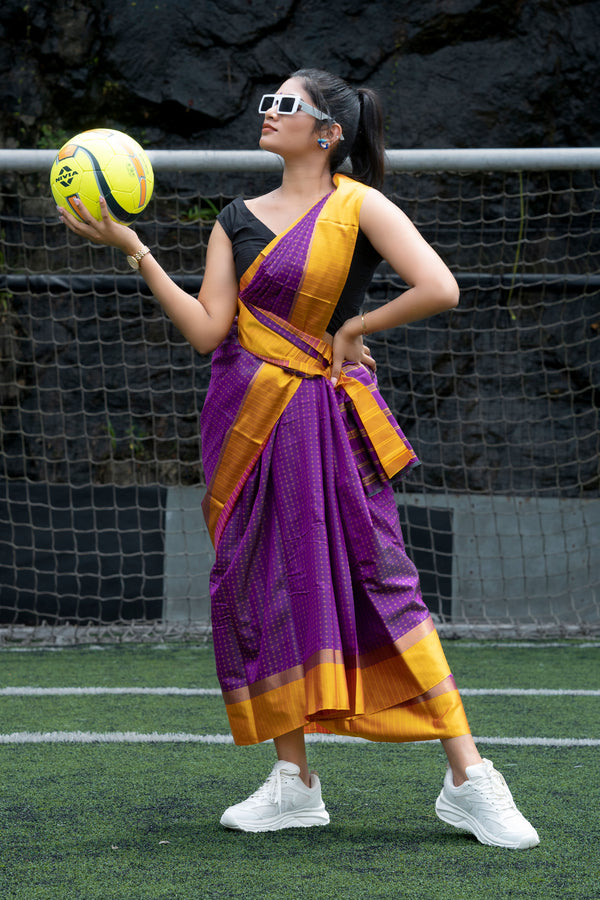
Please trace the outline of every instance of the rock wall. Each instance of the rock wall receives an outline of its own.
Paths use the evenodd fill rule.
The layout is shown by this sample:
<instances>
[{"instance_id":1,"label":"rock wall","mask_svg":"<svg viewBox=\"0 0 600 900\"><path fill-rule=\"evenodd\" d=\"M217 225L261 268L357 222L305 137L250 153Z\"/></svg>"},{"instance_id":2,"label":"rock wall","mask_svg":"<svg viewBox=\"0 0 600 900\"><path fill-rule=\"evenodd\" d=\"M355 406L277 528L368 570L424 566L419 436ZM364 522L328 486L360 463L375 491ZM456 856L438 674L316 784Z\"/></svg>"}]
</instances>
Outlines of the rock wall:
<instances>
[{"instance_id":1,"label":"rock wall","mask_svg":"<svg viewBox=\"0 0 600 900\"><path fill-rule=\"evenodd\" d=\"M258 98L299 66L321 66L380 92L386 117L388 147L452 147L594 146L600 144L599 63L600 3L563 0L359 0L219 0L107 0L101 1L4 0L0 12L0 147L56 147L76 132L99 124L128 131L149 148L255 148L259 134ZM511 291L482 292L471 282L464 284L460 310L438 328L418 325L398 338L386 395L427 462L419 477L432 489L527 494L595 495L598 491L598 291L562 295L536 286L513 300L521 306L518 317L508 314ZM31 277L0 311L0 399L5 477L85 484L90 482L194 483L200 480L197 416L209 373L206 361L191 363L190 349L154 331L166 328L162 312L113 286L114 297L99 302L90 280L78 288L73 281L36 288ZM0 264L0 294L5 271L50 270L33 260L33 238L17 231L25 217L2 200L0 230L7 240ZM598 228L583 252L567 246L561 259L583 260L580 275L598 270ZM72 267L52 252L52 272L88 271L87 260ZM448 255L452 270L477 270L477 261ZM512 272L513 259L486 264L494 276ZM178 399L177 411L162 406L167 382ZM519 186L513 189L512 229L519 227ZM587 217L598 193L579 191ZM122 377L123 346L136 389ZM30 217L41 217L38 185ZM149 351L156 377L147 385ZM195 273L201 262L193 258L183 269ZM528 254L537 246L530 222ZM500 207L493 215L505 223L507 210ZM197 255L198 237L193 234L190 253ZM160 261L175 272L166 250ZM384 344L378 351L384 360L391 351ZM49 227L44 240L57 240ZM477 234L470 245L479 253Z\"/></svg>"},{"instance_id":2,"label":"rock wall","mask_svg":"<svg viewBox=\"0 0 600 900\"><path fill-rule=\"evenodd\" d=\"M252 148L258 139L257 99L266 90L273 90L288 73L301 66L320 66L380 91L386 115L389 147L589 146L600 143L600 109L594 88L600 83L600 64L597 45L600 28L600 3L571 0L429 0L268 0L101 0L65 0L58 4L49 0L4 0L0 10L0 147L52 147L86 126L109 125L127 130L149 147Z\"/></svg>"}]
</instances>

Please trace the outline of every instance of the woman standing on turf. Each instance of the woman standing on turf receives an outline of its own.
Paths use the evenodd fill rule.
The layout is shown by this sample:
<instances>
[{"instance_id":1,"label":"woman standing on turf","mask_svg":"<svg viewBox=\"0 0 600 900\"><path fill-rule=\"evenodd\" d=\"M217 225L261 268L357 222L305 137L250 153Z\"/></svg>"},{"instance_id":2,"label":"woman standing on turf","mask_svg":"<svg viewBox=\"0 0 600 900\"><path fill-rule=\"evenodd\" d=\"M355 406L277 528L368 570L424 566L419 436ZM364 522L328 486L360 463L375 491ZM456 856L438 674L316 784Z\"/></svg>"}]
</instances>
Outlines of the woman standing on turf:
<instances>
[{"instance_id":1,"label":"woman standing on turf","mask_svg":"<svg viewBox=\"0 0 600 900\"><path fill-rule=\"evenodd\" d=\"M212 621L218 673L234 739L240 745L274 739L278 762L262 787L246 800L227 809L220 822L228 828L258 831L329 823L317 775L308 771L304 732L321 730L393 742L441 739L450 764L435 808L442 820L473 832L483 843L522 849L539 843L537 833L518 811L502 777L475 747L458 693L428 611L421 597L416 569L406 556L390 480L416 464L416 457L377 390L372 359L363 337L453 308L459 300L455 278L403 213L377 190L383 179L382 117L376 97L320 70L299 70L259 105L264 118L260 146L281 156L285 164L281 186L250 201L234 200L219 216L209 242L204 280L197 300L177 287L131 229L112 223L103 204L101 223L82 211L83 224L63 209L59 214L75 234L123 249L173 321L200 354L214 351L211 382L201 418L203 459L208 485L203 507L217 556L211 576ZM383 257L410 287L403 294L365 315L359 310L374 269ZM347 156L352 163L352 179L337 172Z\"/></svg>"}]
</instances>

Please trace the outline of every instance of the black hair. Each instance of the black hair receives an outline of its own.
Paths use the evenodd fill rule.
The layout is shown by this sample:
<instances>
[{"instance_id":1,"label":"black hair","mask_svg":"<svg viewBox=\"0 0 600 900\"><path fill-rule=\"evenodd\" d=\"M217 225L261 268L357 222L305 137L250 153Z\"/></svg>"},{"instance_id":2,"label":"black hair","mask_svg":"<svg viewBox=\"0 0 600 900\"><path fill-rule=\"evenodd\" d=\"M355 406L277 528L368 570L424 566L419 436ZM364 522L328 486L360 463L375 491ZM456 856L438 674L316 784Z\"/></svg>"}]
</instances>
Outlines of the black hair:
<instances>
[{"instance_id":1,"label":"black hair","mask_svg":"<svg viewBox=\"0 0 600 900\"><path fill-rule=\"evenodd\" d=\"M377 93L367 88L354 88L337 76L320 69L307 68L298 70L289 77L301 80L316 107L330 116L331 122L338 122L345 138L333 147L330 157L331 171L336 172L348 156L352 166L352 177L370 186L381 188L384 175L384 150L383 117ZM323 128L323 123L317 122L316 130Z\"/></svg>"}]
</instances>

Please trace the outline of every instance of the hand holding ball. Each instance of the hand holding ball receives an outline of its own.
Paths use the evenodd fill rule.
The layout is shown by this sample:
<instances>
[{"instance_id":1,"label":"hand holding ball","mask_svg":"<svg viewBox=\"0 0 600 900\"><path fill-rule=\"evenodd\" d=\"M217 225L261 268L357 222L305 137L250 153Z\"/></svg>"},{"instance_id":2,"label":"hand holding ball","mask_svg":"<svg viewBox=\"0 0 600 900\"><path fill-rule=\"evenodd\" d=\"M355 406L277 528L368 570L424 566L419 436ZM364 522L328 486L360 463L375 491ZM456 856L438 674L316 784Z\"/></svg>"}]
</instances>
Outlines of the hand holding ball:
<instances>
[{"instance_id":1,"label":"hand holding ball","mask_svg":"<svg viewBox=\"0 0 600 900\"><path fill-rule=\"evenodd\" d=\"M146 207L152 195L154 184L154 176L151 164L143 148L130 136L112 129L98 128L78 134L60 149L54 161L50 176L50 185L54 199L58 206L67 206L76 218L80 221L76 200L81 202L95 219L101 220L99 197L104 196L110 217L115 221L127 225L135 221Z\"/></svg>"}]
</instances>

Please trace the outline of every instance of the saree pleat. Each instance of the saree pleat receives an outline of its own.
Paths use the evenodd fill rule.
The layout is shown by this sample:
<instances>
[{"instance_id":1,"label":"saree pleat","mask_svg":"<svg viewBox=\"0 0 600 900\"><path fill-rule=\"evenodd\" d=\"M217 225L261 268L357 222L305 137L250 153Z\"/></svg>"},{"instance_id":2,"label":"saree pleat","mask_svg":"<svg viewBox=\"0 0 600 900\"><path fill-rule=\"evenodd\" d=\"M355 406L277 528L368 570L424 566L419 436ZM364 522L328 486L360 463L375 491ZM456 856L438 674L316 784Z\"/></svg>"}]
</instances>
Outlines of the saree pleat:
<instances>
[{"instance_id":1,"label":"saree pleat","mask_svg":"<svg viewBox=\"0 0 600 900\"><path fill-rule=\"evenodd\" d=\"M374 378L365 368L346 364L336 390L328 379L332 353L322 335L345 280L352 254L348 235L357 231L360 206L366 188L337 176L337 190L266 248L242 280L238 320L214 359L210 389L202 415L203 457L209 485L203 507L217 553L211 576L212 621L217 670L235 742L253 744L301 727L386 741L422 740L466 734L469 729L461 702L432 621L421 596L417 572L405 552L390 477L415 465L417 459L379 394ZM285 251L287 237L294 251L291 264ZM330 256L331 240L342 256ZM319 286L317 271L327 272Z\"/></svg>"}]
</instances>

